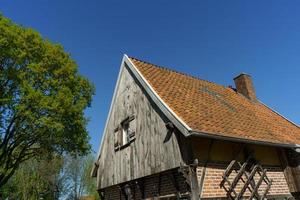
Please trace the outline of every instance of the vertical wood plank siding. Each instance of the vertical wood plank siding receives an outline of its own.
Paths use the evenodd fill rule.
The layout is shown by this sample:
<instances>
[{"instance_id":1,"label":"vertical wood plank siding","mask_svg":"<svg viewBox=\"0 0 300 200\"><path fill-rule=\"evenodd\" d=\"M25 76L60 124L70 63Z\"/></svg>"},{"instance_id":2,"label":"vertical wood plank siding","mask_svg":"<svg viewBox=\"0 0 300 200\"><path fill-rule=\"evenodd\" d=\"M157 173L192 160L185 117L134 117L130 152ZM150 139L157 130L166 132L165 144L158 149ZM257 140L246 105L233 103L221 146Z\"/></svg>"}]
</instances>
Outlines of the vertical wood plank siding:
<instances>
[{"instance_id":1,"label":"vertical wood plank siding","mask_svg":"<svg viewBox=\"0 0 300 200\"><path fill-rule=\"evenodd\" d=\"M104 188L110 186L156 173L177 167L183 162L175 133L168 138L168 131L165 125L166 119L145 93L126 67L124 67L121 73L119 88L117 90L116 99L112 108L111 114L104 137L102 149L98 162L99 166L97 174L97 185L98 189ZM129 146L117 151L114 150L114 130L122 120L131 115L135 115L136 125L136 139Z\"/></svg>"}]
</instances>

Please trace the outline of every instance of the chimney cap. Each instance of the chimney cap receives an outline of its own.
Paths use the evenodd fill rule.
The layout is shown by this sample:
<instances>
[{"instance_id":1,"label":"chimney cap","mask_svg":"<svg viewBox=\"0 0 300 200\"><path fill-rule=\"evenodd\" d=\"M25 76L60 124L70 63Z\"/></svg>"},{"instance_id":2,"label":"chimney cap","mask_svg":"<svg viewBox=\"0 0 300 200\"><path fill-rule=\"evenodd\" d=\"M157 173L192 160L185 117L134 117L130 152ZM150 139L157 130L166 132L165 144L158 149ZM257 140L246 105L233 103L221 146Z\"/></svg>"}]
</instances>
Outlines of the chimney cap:
<instances>
[{"instance_id":1,"label":"chimney cap","mask_svg":"<svg viewBox=\"0 0 300 200\"><path fill-rule=\"evenodd\" d=\"M244 72L241 73L232 79L234 79L234 80L240 77L241 76L247 76L251 77L252 76Z\"/></svg>"}]
</instances>

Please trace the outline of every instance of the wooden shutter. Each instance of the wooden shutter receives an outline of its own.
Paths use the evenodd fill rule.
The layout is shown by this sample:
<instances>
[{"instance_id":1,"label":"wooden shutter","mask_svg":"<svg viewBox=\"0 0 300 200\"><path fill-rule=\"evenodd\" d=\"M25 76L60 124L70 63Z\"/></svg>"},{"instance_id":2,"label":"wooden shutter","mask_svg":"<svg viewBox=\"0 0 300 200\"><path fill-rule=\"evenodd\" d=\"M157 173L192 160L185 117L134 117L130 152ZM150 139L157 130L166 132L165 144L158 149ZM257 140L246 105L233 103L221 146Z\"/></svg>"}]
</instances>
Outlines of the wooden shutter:
<instances>
[{"instance_id":1,"label":"wooden shutter","mask_svg":"<svg viewBox=\"0 0 300 200\"><path fill-rule=\"evenodd\" d=\"M118 130L114 132L114 146L115 148L119 146L118 137Z\"/></svg>"},{"instance_id":2,"label":"wooden shutter","mask_svg":"<svg viewBox=\"0 0 300 200\"><path fill-rule=\"evenodd\" d=\"M118 140L119 146L122 146L124 142L123 139L123 131L120 125L118 132Z\"/></svg>"},{"instance_id":3,"label":"wooden shutter","mask_svg":"<svg viewBox=\"0 0 300 200\"><path fill-rule=\"evenodd\" d=\"M130 141L134 140L135 139L136 129L136 120L134 116L131 116L129 119L129 135Z\"/></svg>"},{"instance_id":4,"label":"wooden shutter","mask_svg":"<svg viewBox=\"0 0 300 200\"><path fill-rule=\"evenodd\" d=\"M114 136L114 147L117 148L121 146L122 144L122 128L120 125L119 127L115 129Z\"/></svg>"}]
</instances>

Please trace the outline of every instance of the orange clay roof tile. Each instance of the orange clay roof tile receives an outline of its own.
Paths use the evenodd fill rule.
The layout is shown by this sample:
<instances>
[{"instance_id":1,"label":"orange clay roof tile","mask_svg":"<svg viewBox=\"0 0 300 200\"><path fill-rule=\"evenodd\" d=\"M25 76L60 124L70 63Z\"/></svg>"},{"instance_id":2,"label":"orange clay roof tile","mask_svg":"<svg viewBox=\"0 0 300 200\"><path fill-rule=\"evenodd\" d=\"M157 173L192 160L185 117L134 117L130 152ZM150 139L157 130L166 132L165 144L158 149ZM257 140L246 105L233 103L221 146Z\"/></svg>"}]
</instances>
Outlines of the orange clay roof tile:
<instances>
[{"instance_id":1,"label":"orange clay roof tile","mask_svg":"<svg viewBox=\"0 0 300 200\"><path fill-rule=\"evenodd\" d=\"M283 144L300 144L300 128L258 101L253 102L230 88L226 87L177 72L145 62L139 60L134 58L130 58L131 61L160 97L193 131L203 133L249 140Z\"/></svg>"}]
</instances>

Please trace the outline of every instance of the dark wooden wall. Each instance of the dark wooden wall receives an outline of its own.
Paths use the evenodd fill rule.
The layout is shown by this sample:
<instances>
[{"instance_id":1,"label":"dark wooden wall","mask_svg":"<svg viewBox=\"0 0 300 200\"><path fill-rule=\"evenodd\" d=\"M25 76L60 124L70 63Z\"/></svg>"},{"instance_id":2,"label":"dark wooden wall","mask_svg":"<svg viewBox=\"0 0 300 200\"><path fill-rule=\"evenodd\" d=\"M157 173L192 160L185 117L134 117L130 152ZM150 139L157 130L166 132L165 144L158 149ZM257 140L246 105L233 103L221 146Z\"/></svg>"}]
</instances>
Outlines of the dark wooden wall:
<instances>
[{"instance_id":1,"label":"dark wooden wall","mask_svg":"<svg viewBox=\"0 0 300 200\"><path fill-rule=\"evenodd\" d=\"M289 186L289 188L292 194L295 198L296 199L300 199L300 153L297 153L295 150L291 149L285 149L281 148L279 152L281 159L282 164L284 169L285 176Z\"/></svg>"},{"instance_id":2,"label":"dark wooden wall","mask_svg":"<svg viewBox=\"0 0 300 200\"><path fill-rule=\"evenodd\" d=\"M243 161L245 157L243 152L239 153L241 148L247 149L252 152L254 157L261 165L268 166L281 166L279 155L276 147L259 145L251 144L245 144L227 141L215 140L212 141L211 139L197 137L192 139L192 146L194 157L198 159L199 163L211 162L212 163L230 163L233 159L237 159ZM238 152L239 154L237 158Z\"/></svg>"},{"instance_id":3,"label":"dark wooden wall","mask_svg":"<svg viewBox=\"0 0 300 200\"><path fill-rule=\"evenodd\" d=\"M111 113L104 136L101 153L98 161L97 182L99 189L149 175L180 166L183 161L175 133L170 133L166 127L167 120L144 92L127 67L124 67L120 77L120 83L116 93L116 98L112 108ZM136 131L136 139L129 146L117 151L114 148L114 130L122 120L131 115L135 115Z\"/></svg>"}]
</instances>

